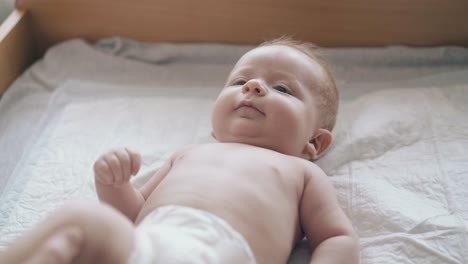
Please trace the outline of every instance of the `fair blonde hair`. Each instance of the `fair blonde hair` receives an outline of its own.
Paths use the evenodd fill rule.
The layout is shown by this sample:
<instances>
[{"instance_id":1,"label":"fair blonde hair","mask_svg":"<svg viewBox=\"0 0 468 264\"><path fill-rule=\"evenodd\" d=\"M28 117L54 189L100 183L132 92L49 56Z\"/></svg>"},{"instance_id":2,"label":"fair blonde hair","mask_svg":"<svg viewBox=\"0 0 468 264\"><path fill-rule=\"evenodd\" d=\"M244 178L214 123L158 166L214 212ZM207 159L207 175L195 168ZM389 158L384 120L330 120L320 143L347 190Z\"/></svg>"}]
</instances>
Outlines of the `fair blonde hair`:
<instances>
[{"instance_id":1,"label":"fair blonde hair","mask_svg":"<svg viewBox=\"0 0 468 264\"><path fill-rule=\"evenodd\" d=\"M320 105L320 110L319 108L321 118L320 123L320 128L323 128L332 131L335 125L338 108L338 92L332 71L326 62L321 58L316 45L311 43L295 40L289 37L281 37L275 39L266 41L259 45L259 47L277 45L290 47L303 53L320 65L324 71L325 75L325 79L320 83L318 91L321 98L319 105Z\"/></svg>"}]
</instances>

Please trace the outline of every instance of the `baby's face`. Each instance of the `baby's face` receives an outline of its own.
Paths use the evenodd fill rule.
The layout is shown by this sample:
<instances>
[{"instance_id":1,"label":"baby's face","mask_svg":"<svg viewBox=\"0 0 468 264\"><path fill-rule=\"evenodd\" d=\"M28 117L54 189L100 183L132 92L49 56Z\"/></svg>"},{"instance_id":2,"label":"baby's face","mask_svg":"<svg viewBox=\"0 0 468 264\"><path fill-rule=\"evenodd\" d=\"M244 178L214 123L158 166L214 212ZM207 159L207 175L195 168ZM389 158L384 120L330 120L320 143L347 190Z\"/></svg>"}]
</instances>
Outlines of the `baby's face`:
<instances>
[{"instance_id":1,"label":"baby's face","mask_svg":"<svg viewBox=\"0 0 468 264\"><path fill-rule=\"evenodd\" d=\"M300 157L309 158L304 153L304 149L318 127L317 113L318 93L314 91L324 78L321 66L303 53L287 46L266 46L257 48L245 54L237 63L229 76L224 88L216 101L212 116L213 135L219 142L234 142L248 144L271 149L286 154Z\"/></svg>"}]
</instances>

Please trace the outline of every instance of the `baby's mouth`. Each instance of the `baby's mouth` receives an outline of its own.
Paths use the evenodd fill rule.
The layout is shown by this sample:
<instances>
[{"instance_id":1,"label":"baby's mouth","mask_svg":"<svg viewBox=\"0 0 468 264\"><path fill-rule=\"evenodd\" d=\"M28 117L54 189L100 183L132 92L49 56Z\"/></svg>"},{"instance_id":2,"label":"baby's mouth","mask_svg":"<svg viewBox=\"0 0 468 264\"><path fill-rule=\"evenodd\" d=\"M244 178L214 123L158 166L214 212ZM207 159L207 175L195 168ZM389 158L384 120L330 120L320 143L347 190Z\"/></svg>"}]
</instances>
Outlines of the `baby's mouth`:
<instances>
[{"instance_id":1,"label":"baby's mouth","mask_svg":"<svg viewBox=\"0 0 468 264\"><path fill-rule=\"evenodd\" d=\"M265 113L258 109L252 101L243 100L235 109L236 110L237 110L244 107L253 109L265 116Z\"/></svg>"}]
</instances>

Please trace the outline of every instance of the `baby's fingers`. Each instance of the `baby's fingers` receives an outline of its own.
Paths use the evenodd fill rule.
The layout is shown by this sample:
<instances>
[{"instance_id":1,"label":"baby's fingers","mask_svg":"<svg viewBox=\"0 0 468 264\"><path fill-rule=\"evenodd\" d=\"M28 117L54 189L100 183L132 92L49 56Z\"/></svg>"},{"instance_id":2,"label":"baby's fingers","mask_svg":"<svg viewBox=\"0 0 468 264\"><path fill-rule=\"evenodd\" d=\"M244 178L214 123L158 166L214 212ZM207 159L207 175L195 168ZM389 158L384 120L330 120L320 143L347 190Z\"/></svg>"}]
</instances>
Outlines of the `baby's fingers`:
<instances>
[{"instance_id":1,"label":"baby's fingers","mask_svg":"<svg viewBox=\"0 0 468 264\"><path fill-rule=\"evenodd\" d=\"M95 179L104 184L113 184L114 181L113 178L112 172L106 161L102 158L100 158L95 162L94 167Z\"/></svg>"},{"instance_id":2,"label":"baby's fingers","mask_svg":"<svg viewBox=\"0 0 468 264\"><path fill-rule=\"evenodd\" d=\"M126 150L130 157L131 163L131 173L132 175L136 175L138 172L141 166L141 156L139 153L128 148L126 148Z\"/></svg>"},{"instance_id":3,"label":"baby's fingers","mask_svg":"<svg viewBox=\"0 0 468 264\"><path fill-rule=\"evenodd\" d=\"M129 181L131 174L132 176L132 172L131 163L132 163L130 155L126 150L122 148L115 151L114 153L120 162L121 173L123 182L125 182Z\"/></svg>"},{"instance_id":4,"label":"baby's fingers","mask_svg":"<svg viewBox=\"0 0 468 264\"><path fill-rule=\"evenodd\" d=\"M104 159L107 164L109 167L112 173L114 181L114 184L121 184L122 182L123 177L122 172L120 160L118 158L115 153L112 152L111 154L107 155L104 156Z\"/></svg>"}]
</instances>

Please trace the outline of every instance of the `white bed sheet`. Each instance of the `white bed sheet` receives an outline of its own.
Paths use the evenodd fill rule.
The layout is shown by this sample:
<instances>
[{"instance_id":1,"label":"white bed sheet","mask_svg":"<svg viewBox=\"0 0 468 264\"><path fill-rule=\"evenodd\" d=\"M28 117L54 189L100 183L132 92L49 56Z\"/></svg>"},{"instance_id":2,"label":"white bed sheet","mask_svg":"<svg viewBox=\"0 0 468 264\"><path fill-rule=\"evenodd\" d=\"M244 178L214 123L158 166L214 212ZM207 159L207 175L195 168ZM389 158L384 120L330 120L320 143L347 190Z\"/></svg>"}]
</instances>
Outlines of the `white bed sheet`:
<instances>
[{"instance_id":1,"label":"white bed sheet","mask_svg":"<svg viewBox=\"0 0 468 264\"><path fill-rule=\"evenodd\" d=\"M96 157L109 147L127 145L143 152L143 171L134 184L140 184L175 149L190 143L210 141L209 112L226 76L236 59L251 47L216 45L151 45L120 39L102 41L96 48L77 39L50 49L44 60L35 65L13 85L0 102L0 129L4 132L0 140L0 147L13 150L11 155L2 154L0 210L0 248L4 248L11 240L67 200L96 199L92 174L92 164ZM453 47L425 49L392 47L383 49L325 49L325 55L334 65L341 93L341 103L333 148L317 163L331 176L341 203L361 237L362 263L466 263L468 216L468 73L468 50ZM290 263L305 263L310 253L305 243L300 243L290 259Z\"/></svg>"}]
</instances>

